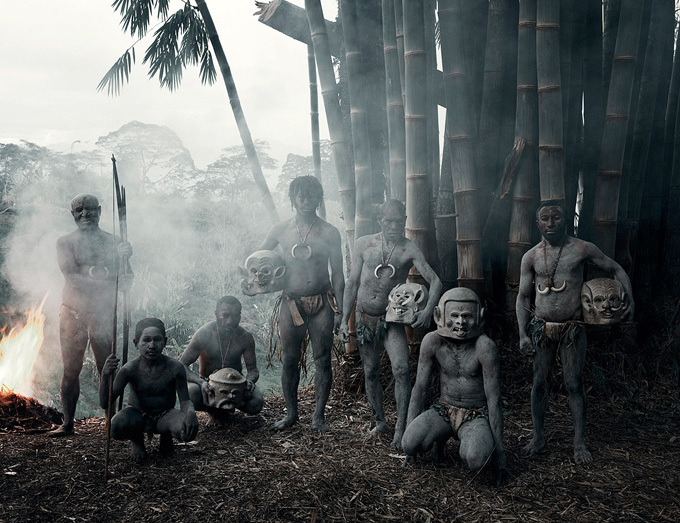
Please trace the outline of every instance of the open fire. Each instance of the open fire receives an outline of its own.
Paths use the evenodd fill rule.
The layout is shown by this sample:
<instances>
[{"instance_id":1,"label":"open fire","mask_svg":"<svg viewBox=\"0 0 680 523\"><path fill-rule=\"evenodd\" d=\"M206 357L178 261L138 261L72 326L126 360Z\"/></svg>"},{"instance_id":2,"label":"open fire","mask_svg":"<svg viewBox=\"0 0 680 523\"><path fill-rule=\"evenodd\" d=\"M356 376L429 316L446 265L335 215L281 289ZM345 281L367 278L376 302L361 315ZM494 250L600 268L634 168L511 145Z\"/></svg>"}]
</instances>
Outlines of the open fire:
<instances>
[{"instance_id":1,"label":"open fire","mask_svg":"<svg viewBox=\"0 0 680 523\"><path fill-rule=\"evenodd\" d=\"M12 327L10 331L6 332L7 325L1 329L2 338L0 342L0 394L6 393L10 391L29 396L31 395L31 372L37 359L40 348L44 338L43 333L45 318L42 312L45 299L40 305L26 312L24 322Z\"/></svg>"}]
</instances>

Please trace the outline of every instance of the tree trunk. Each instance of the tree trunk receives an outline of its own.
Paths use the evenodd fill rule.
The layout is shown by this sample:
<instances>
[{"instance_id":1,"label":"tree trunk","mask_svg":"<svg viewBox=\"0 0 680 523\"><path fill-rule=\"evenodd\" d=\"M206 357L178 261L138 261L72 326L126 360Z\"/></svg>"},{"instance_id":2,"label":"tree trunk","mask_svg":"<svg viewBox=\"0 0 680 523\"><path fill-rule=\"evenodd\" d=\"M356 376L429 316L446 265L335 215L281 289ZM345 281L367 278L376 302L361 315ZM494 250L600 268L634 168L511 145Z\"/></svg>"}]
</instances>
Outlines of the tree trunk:
<instances>
[{"instance_id":1,"label":"tree trunk","mask_svg":"<svg viewBox=\"0 0 680 523\"><path fill-rule=\"evenodd\" d=\"M372 182L371 159L367 111L369 89L361 46L359 39L355 0L342 0L340 5L345 41L345 62L347 69L350 100L350 108L353 144L356 196L355 239L372 233L373 229L372 202Z\"/></svg>"},{"instance_id":2,"label":"tree trunk","mask_svg":"<svg viewBox=\"0 0 680 523\"><path fill-rule=\"evenodd\" d=\"M437 205L437 210L435 222L436 226L437 242L440 270L440 276L443 286L443 291L455 287L457 275L456 244L456 220L453 190L453 177L451 166L450 144L447 133L445 133L441 166L441 172Z\"/></svg>"},{"instance_id":3,"label":"tree trunk","mask_svg":"<svg viewBox=\"0 0 680 523\"><path fill-rule=\"evenodd\" d=\"M406 168L406 211L407 215L406 234L421 250L429 261L428 236L430 191L427 169L428 165L427 152L428 123L427 116L427 79L424 22L424 0L409 0L404 2L404 17L405 97Z\"/></svg>"},{"instance_id":4,"label":"tree trunk","mask_svg":"<svg viewBox=\"0 0 680 523\"><path fill-rule=\"evenodd\" d=\"M456 219L457 233L458 285L470 288L480 296L484 296L484 281L482 267L481 244L481 226L478 212L473 143L473 105L470 95L465 64L460 0L439 0L439 13L442 59L447 109L447 130L449 137L454 192L455 208L459 211Z\"/></svg>"},{"instance_id":5,"label":"tree trunk","mask_svg":"<svg viewBox=\"0 0 680 523\"><path fill-rule=\"evenodd\" d=\"M386 94L389 146L390 180L390 197L406 202L406 168L405 151L404 110L399 69L399 61L396 38L396 32L394 14L395 0L383 0L382 4L383 20L383 36L385 63Z\"/></svg>"},{"instance_id":6,"label":"tree trunk","mask_svg":"<svg viewBox=\"0 0 680 523\"><path fill-rule=\"evenodd\" d=\"M559 0L538 0L537 5L536 45L539 116L539 152L540 198L542 202L550 200L565 202L563 133L559 43Z\"/></svg>"},{"instance_id":7,"label":"tree trunk","mask_svg":"<svg viewBox=\"0 0 680 523\"><path fill-rule=\"evenodd\" d=\"M307 45L308 55L308 70L310 93L310 112L313 166L313 174L323 186L321 167L320 138L318 100L318 92L316 68L313 45L311 43ZM326 216L325 202L322 200L318 215L325 220Z\"/></svg>"},{"instance_id":8,"label":"tree trunk","mask_svg":"<svg viewBox=\"0 0 680 523\"><path fill-rule=\"evenodd\" d=\"M627 128L635 71L636 58L642 20L643 3L638 0L622 0L619 23L609 89L598 172L595 191L595 203L593 215L593 240L607 256L614 257L615 249L618 205Z\"/></svg>"},{"instance_id":9,"label":"tree trunk","mask_svg":"<svg viewBox=\"0 0 680 523\"><path fill-rule=\"evenodd\" d=\"M680 89L680 38L675 43L675 51L673 59L673 64L665 115L664 136L663 175L663 183L664 213L667 206L668 188L669 188L672 175L673 157L673 151L676 111ZM674 23L676 32L680 27L678 24Z\"/></svg>"},{"instance_id":10,"label":"tree trunk","mask_svg":"<svg viewBox=\"0 0 680 523\"><path fill-rule=\"evenodd\" d=\"M332 63L327 33L320 0L305 0L305 6L307 13L324 103L335 165L338 178L339 193L341 198L348 245L353 254L355 227L354 223L355 215L355 185L349 163L349 159L338 95L338 90L335 80L335 74Z\"/></svg>"},{"instance_id":11,"label":"tree trunk","mask_svg":"<svg viewBox=\"0 0 680 523\"><path fill-rule=\"evenodd\" d=\"M665 220L666 225L664 253L663 278L669 296L678 296L680 292L680 98L676 106L674 140L674 148L672 168L672 174L669 191Z\"/></svg>"},{"instance_id":12,"label":"tree trunk","mask_svg":"<svg viewBox=\"0 0 680 523\"><path fill-rule=\"evenodd\" d=\"M521 258L531 246L531 236L534 220L534 198L533 183L538 173L538 157L537 153L538 135L538 104L536 62L536 0L520 0L517 72L517 92L515 142L524 141L523 157L519 165L515 180L508 246L506 306L506 316L509 321L515 319L515 306L519 285Z\"/></svg>"},{"instance_id":13,"label":"tree trunk","mask_svg":"<svg viewBox=\"0 0 680 523\"><path fill-rule=\"evenodd\" d=\"M622 0L606 0L606 5L604 15L604 25L602 41L602 72L603 92L608 93L609 89L618 30L621 7Z\"/></svg>"},{"instance_id":14,"label":"tree trunk","mask_svg":"<svg viewBox=\"0 0 680 523\"><path fill-rule=\"evenodd\" d=\"M404 43L404 28L403 5L402 0L394 0L395 20L395 34L397 49L397 53L399 69L402 100L405 105L405 66Z\"/></svg>"},{"instance_id":15,"label":"tree trunk","mask_svg":"<svg viewBox=\"0 0 680 523\"><path fill-rule=\"evenodd\" d=\"M487 36L487 21L489 5L489 0L463 0L460 7L462 20L461 29L463 33L463 52L465 56L465 64L470 92L470 98L473 104L472 120L476 138L476 131L478 127L481 112L482 94L484 80L485 60Z\"/></svg>"},{"instance_id":16,"label":"tree trunk","mask_svg":"<svg viewBox=\"0 0 680 523\"><path fill-rule=\"evenodd\" d=\"M205 0L197 0L197 5L206 27L227 91L230 103L254 179L271 222L275 223L279 221L278 213L262 171L252 138L242 108L233 76L209 10Z\"/></svg>"}]
</instances>

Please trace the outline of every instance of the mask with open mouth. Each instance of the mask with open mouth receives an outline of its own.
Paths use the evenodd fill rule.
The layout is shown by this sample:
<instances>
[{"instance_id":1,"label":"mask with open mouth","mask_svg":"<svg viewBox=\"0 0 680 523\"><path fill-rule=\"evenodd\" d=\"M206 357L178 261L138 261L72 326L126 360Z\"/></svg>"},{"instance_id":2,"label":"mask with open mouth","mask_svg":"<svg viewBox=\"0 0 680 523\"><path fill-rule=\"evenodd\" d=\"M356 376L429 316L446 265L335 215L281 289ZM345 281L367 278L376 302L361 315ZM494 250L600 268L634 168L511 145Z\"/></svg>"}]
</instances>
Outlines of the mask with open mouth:
<instances>
[{"instance_id":1,"label":"mask with open mouth","mask_svg":"<svg viewBox=\"0 0 680 523\"><path fill-rule=\"evenodd\" d=\"M234 369L230 368L224 368L212 373L209 378L209 383L211 390L209 396L209 405L213 407L222 409L228 411L232 411L243 406L245 402L244 394L246 389L246 379L241 373Z\"/></svg>"},{"instance_id":2,"label":"mask with open mouth","mask_svg":"<svg viewBox=\"0 0 680 523\"><path fill-rule=\"evenodd\" d=\"M245 262L245 267L238 266L243 278L241 284L242 291L244 295L251 296L261 294L277 292L283 290L284 284L284 277L286 269L283 259L277 252L269 250L261 250L255 252L248 257Z\"/></svg>"},{"instance_id":3,"label":"mask with open mouth","mask_svg":"<svg viewBox=\"0 0 680 523\"><path fill-rule=\"evenodd\" d=\"M446 292L442 295L438 304L434 311L434 319L437 325L437 333L444 337L460 341L472 339L481 336L484 323L484 310L481 301L474 291L463 287L457 287Z\"/></svg>"},{"instance_id":4,"label":"mask with open mouth","mask_svg":"<svg viewBox=\"0 0 680 523\"><path fill-rule=\"evenodd\" d=\"M609 325L620 322L628 307L628 302L627 297L620 282L611 278L595 278L584 283L581 292L581 300L584 322L588 324Z\"/></svg>"},{"instance_id":5,"label":"mask with open mouth","mask_svg":"<svg viewBox=\"0 0 680 523\"><path fill-rule=\"evenodd\" d=\"M416 312L422 310L427 302L428 298L428 290L422 285L414 283L405 283L396 286L392 289L388 297L388 304L386 310L385 322L391 323L411 325L415 319Z\"/></svg>"}]
</instances>

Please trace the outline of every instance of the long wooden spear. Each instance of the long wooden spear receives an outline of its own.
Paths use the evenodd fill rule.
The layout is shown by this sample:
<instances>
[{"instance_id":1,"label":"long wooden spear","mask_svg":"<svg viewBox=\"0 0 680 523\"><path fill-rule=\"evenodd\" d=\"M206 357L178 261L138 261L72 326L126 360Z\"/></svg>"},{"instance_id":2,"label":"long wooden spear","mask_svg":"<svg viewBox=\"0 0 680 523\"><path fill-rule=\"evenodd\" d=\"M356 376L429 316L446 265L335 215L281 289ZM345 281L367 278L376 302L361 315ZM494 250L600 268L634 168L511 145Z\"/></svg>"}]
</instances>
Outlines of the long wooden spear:
<instances>
[{"instance_id":1,"label":"long wooden spear","mask_svg":"<svg viewBox=\"0 0 680 523\"><path fill-rule=\"evenodd\" d=\"M116 193L119 222L119 230L122 243L127 241L126 197L125 186L120 186L115 157L112 154L113 174ZM129 292L126 288L123 292L123 335L122 358L122 365L126 364L128 357L130 317ZM121 259L121 270L122 274L127 274L128 266L128 260L126 256ZM123 401L123 395L121 394L118 406L119 410L122 409Z\"/></svg>"}]
</instances>

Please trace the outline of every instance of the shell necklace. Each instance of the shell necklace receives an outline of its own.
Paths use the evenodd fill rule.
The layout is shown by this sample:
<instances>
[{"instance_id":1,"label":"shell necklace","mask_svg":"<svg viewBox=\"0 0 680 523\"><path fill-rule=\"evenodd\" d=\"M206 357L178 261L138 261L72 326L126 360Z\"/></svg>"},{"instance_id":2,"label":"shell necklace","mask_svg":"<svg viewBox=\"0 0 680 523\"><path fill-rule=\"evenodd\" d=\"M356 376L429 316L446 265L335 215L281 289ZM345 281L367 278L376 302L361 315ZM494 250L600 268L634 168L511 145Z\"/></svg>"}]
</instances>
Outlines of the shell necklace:
<instances>
[{"instance_id":1,"label":"shell necklace","mask_svg":"<svg viewBox=\"0 0 680 523\"><path fill-rule=\"evenodd\" d=\"M557 293L564 291L566 288L567 284L566 279L560 287L554 287L554 278L566 239L566 236L562 240L557 257L553 265L551 273L549 275L548 268L546 246L547 242L544 238L543 242L544 272L547 279L546 285L542 290L540 284L537 283L536 288L537 292L542 295L549 294L551 291Z\"/></svg>"},{"instance_id":2,"label":"shell necklace","mask_svg":"<svg viewBox=\"0 0 680 523\"><path fill-rule=\"evenodd\" d=\"M380 278L379 273L380 269L385 268L390 269L391 272L387 279L393 278L396 272L395 266L389 263L389 262L398 242L395 242L386 259L385 257L384 238L383 233L380 233L381 239L381 255L382 263L376 266L374 272L374 276L379 279Z\"/></svg>"},{"instance_id":3,"label":"shell necklace","mask_svg":"<svg viewBox=\"0 0 680 523\"><path fill-rule=\"evenodd\" d=\"M296 259L302 260L306 260L310 258L312 254L312 249L310 245L306 243L308 237L318 219L317 215L314 220L311 224L307 232L304 237L302 236L297 218L295 216L295 221L298 235L300 242L295 244L291 249L291 256ZM298 249L303 249L304 248L305 250L301 252L297 252Z\"/></svg>"}]
</instances>

